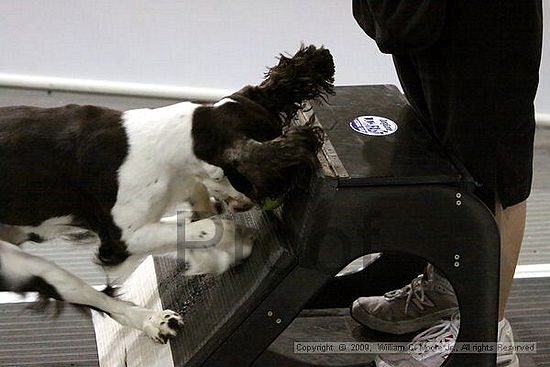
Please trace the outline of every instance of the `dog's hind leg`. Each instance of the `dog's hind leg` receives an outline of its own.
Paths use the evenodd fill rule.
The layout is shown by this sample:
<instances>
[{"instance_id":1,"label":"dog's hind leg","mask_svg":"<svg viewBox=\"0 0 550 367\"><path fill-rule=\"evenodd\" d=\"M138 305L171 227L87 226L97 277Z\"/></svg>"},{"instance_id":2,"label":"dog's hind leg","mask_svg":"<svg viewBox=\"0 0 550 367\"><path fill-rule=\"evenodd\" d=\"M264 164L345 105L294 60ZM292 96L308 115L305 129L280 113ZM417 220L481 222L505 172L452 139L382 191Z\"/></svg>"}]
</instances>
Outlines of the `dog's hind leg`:
<instances>
[{"instance_id":1,"label":"dog's hind leg","mask_svg":"<svg viewBox=\"0 0 550 367\"><path fill-rule=\"evenodd\" d=\"M106 294L98 291L88 285L80 279L51 262L39 257L28 254L16 246L0 240L0 290L6 291L23 292L35 291L47 297L79 305L87 306L105 313L121 324L143 331L150 337L159 342L164 343L170 338L175 337L177 330L182 324L182 319L178 314L170 310L154 311L123 301L113 298Z\"/></svg>"}]
</instances>

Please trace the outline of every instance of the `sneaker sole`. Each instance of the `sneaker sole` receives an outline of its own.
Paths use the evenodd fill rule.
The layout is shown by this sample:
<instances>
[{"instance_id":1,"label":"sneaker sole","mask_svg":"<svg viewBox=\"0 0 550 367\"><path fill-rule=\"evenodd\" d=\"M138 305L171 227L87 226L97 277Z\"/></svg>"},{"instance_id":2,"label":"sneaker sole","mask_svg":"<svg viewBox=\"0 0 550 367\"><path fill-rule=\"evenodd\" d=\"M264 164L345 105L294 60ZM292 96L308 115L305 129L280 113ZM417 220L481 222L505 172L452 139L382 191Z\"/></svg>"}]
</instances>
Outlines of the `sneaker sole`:
<instances>
[{"instance_id":1,"label":"sneaker sole","mask_svg":"<svg viewBox=\"0 0 550 367\"><path fill-rule=\"evenodd\" d=\"M376 367L393 367L382 360L377 356L375 360Z\"/></svg>"},{"instance_id":2,"label":"sneaker sole","mask_svg":"<svg viewBox=\"0 0 550 367\"><path fill-rule=\"evenodd\" d=\"M503 362L498 362L498 355L497 358L497 367L519 367L519 357L518 359L517 355L514 355L512 360L502 361Z\"/></svg>"},{"instance_id":3,"label":"sneaker sole","mask_svg":"<svg viewBox=\"0 0 550 367\"><path fill-rule=\"evenodd\" d=\"M458 310L458 308L454 308L438 311L425 316L409 320L403 320L398 322L382 320L375 317L369 314L365 313L361 316L367 320L361 321L354 317L351 311L351 306L350 308L350 314L353 319L360 324L371 329L385 333L399 335L411 333L433 326L436 323L443 318L450 316Z\"/></svg>"}]
</instances>

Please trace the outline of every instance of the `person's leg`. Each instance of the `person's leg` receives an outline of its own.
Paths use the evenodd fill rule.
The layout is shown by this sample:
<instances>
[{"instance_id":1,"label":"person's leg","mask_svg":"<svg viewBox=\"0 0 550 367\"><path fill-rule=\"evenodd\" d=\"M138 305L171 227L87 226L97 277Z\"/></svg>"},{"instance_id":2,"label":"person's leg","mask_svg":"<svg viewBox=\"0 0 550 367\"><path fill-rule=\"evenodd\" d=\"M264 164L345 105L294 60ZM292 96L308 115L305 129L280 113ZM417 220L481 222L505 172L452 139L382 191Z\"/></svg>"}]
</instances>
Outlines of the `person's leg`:
<instances>
[{"instance_id":1,"label":"person's leg","mask_svg":"<svg viewBox=\"0 0 550 367\"><path fill-rule=\"evenodd\" d=\"M495 216L500 232L501 240L501 266L500 285L499 308L499 320L504 319L504 313L518 259L525 228L526 212L526 200L520 203L503 209L501 204L497 201Z\"/></svg>"},{"instance_id":2,"label":"person's leg","mask_svg":"<svg viewBox=\"0 0 550 367\"><path fill-rule=\"evenodd\" d=\"M525 223L525 201L529 194L531 185L534 124L533 102L538 82L538 73L540 62L542 13L540 1L515 0L478 2L474 1L449 2L445 30L440 41L428 49L394 57L397 72L408 100L424 119L426 124L446 149L464 165L477 183L475 193L493 212L500 229L502 262L498 334L498 341L513 343L512 329L503 316L518 256ZM357 300L351 314L395 315L395 308L407 307L407 302L395 302L395 298L370 297ZM510 367L519 365L514 353L499 353L497 357L499 365ZM413 356L405 355L386 364L380 361L379 366L413 365ZM426 282L419 281L402 290L412 297L426 288ZM437 325L422 334L422 339L441 337L441 325ZM445 322L446 330L452 331L460 319L456 317ZM372 323L365 317L353 317L370 328ZM440 365L434 359L429 365ZM501 199L495 206L495 196ZM429 309L438 312L438 307ZM412 292L417 284L417 292Z\"/></svg>"},{"instance_id":3,"label":"person's leg","mask_svg":"<svg viewBox=\"0 0 550 367\"><path fill-rule=\"evenodd\" d=\"M475 193L494 213L501 237L501 273L499 299L499 321L503 320L506 303L513 279L525 228L526 201L531 189L534 126L534 114L533 103L537 88L541 53L541 2L516 0L503 2L454 2L449 4L447 31L439 44L424 52L415 53L412 58L420 83L427 108L429 121L441 143L461 161L478 184ZM418 94L407 93L407 98L418 100ZM479 14L493 14L493 17L480 17ZM466 21L472 27L463 27Z\"/></svg>"},{"instance_id":4,"label":"person's leg","mask_svg":"<svg viewBox=\"0 0 550 367\"><path fill-rule=\"evenodd\" d=\"M519 256L524 233L526 217L526 200L504 208L497 196L495 208L495 219L498 225L500 233L501 259L500 278L498 338L498 342L514 344L514 337L512 328L504 316L506 306ZM497 356L497 364L504 366L519 366L519 361L517 355L513 352L500 352Z\"/></svg>"}]
</instances>

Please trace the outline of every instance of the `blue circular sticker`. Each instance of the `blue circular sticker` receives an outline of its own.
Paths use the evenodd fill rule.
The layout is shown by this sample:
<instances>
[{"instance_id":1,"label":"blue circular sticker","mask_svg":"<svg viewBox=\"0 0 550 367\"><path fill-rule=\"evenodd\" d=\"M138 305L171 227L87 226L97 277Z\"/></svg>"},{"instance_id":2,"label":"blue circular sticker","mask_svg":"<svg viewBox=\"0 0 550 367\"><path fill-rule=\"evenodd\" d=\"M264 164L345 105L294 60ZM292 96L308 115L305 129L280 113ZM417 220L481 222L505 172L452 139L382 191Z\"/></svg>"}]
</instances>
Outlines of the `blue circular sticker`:
<instances>
[{"instance_id":1,"label":"blue circular sticker","mask_svg":"<svg viewBox=\"0 0 550 367\"><path fill-rule=\"evenodd\" d=\"M366 135L375 136L384 136L392 134L396 132L398 128L397 124L388 118L376 116L361 116L356 118L350 123L350 127L355 131L362 134Z\"/></svg>"}]
</instances>

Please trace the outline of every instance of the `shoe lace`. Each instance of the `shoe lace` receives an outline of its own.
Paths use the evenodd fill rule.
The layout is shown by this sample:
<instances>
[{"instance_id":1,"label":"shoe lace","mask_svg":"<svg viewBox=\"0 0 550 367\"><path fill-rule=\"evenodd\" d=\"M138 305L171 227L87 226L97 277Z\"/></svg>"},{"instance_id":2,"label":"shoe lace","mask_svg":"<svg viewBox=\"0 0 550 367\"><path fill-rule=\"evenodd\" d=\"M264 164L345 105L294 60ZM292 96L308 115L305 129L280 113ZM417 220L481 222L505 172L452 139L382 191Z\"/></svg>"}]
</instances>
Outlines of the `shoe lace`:
<instances>
[{"instance_id":1,"label":"shoe lace","mask_svg":"<svg viewBox=\"0 0 550 367\"><path fill-rule=\"evenodd\" d=\"M424 310L424 306L433 306L433 303L425 297L425 283L424 276L425 275L421 274L413 279L411 283L400 289L398 289L385 293L384 296L387 301L391 301L400 298L407 297L405 304L405 314L408 314L409 306L414 297L418 302L413 303L422 310Z\"/></svg>"},{"instance_id":2,"label":"shoe lace","mask_svg":"<svg viewBox=\"0 0 550 367\"><path fill-rule=\"evenodd\" d=\"M459 312L455 312L452 316L450 320L443 320L432 327L417 335L409 344L409 349L413 358L419 361L438 355L443 359L446 359L451 352L456 340L459 331L460 323L460 316Z\"/></svg>"}]
</instances>

